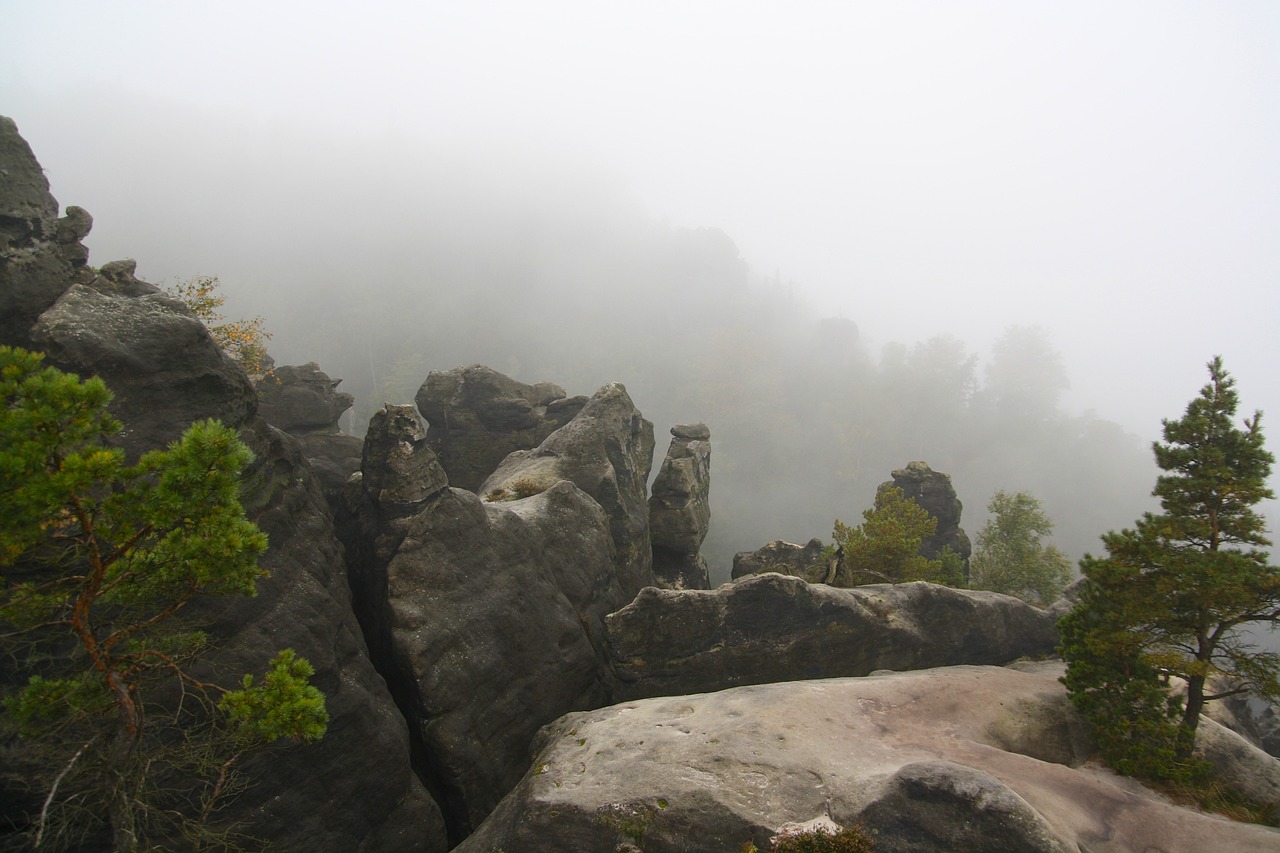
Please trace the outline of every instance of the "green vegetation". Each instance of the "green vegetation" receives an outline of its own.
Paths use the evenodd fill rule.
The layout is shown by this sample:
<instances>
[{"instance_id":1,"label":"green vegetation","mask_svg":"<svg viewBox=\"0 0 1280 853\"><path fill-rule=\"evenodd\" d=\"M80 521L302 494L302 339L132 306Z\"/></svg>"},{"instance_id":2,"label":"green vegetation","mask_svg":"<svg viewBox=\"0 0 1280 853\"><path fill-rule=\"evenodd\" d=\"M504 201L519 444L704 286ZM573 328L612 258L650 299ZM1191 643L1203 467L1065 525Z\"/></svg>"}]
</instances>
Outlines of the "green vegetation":
<instances>
[{"instance_id":1,"label":"green vegetation","mask_svg":"<svg viewBox=\"0 0 1280 853\"><path fill-rule=\"evenodd\" d=\"M108 833L117 851L163 846L195 849L215 835L210 825L221 800L242 785L234 770L244 752L277 740L315 741L328 726L323 697L308 681L311 665L287 649L276 655L260 685L247 674L236 691L219 687L198 665L211 639L179 617L199 596L254 595L267 537L246 518L239 499L240 473L252 456L232 430L214 420L195 424L168 449L151 451L132 466L106 441L122 427L105 411L111 395L99 379L83 380L43 365L41 354L0 346L0 496L6 511L0 515L0 639L12 668L4 688L6 763L22 770L40 807L28 816L30 841L36 846L76 850L84 839Z\"/></svg>"},{"instance_id":2,"label":"green vegetation","mask_svg":"<svg viewBox=\"0 0 1280 853\"><path fill-rule=\"evenodd\" d=\"M781 837L772 848L773 853L874 853L875 845L864 829L857 823L831 833L821 829L816 829ZM758 848L749 841L741 847L742 853L758 853Z\"/></svg>"},{"instance_id":3,"label":"green vegetation","mask_svg":"<svg viewBox=\"0 0 1280 853\"><path fill-rule=\"evenodd\" d=\"M937 520L912 500L906 497L902 489L887 484L878 490L874 507L863 513L864 523L856 528L851 528L836 519L833 537L842 552L842 562L834 585L845 586L884 582L895 583L913 581L948 582L947 568L943 560L929 560L919 554L921 541L935 532Z\"/></svg>"},{"instance_id":4,"label":"green vegetation","mask_svg":"<svg viewBox=\"0 0 1280 853\"><path fill-rule=\"evenodd\" d=\"M1043 511L1040 501L1026 492L1009 493L997 490L988 504L989 519L978 534L971 562L970 586L1016 596L1040 604L1053 603L1070 579L1070 560L1054 546L1042 544L1041 538L1052 534L1054 524Z\"/></svg>"},{"instance_id":5,"label":"green vegetation","mask_svg":"<svg viewBox=\"0 0 1280 853\"><path fill-rule=\"evenodd\" d=\"M1153 490L1164 511L1146 514L1133 529L1103 536L1109 556L1082 560L1085 578L1079 605L1061 621L1062 653L1069 666L1064 680L1072 700L1091 725L1103 757L1120 772L1151 778L1184 781L1197 779L1204 767L1191 758L1196 730L1205 702L1246 692L1280 699L1280 656L1257 650L1238 629L1243 625L1280 623L1280 568L1268 564L1264 521L1254 507L1274 494L1265 486L1274 458L1265 448L1258 413L1235 426L1238 394L1219 357L1208 363L1210 380L1179 420L1164 420L1163 441L1153 445L1158 466L1164 471ZM1186 682L1186 697L1170 693L1170 678Z\"/></svg>"},{"instance_id":6,"label":"green vegetation","mask_svg":"<svg viewBox=\"0 0 1280 853\"><path fill-rule=\"evenodd\" d=\"M547 480L525 475L517 478L503 487L492 489L485 495L485 499L491 502L517 500L533 496L545 492L553 483Z\"/></svg>"},{"instance_id":7,"label":"green vegetation","mask_svg":"<svg viewBox=\"0 0 1280 853\"><path fill-rule=\"evenodd\" d=\"M181 301L205 324L216 343L234 359L249 374L254 376L267 373L269 361L265 342L273 336L265 330L263 317L256 317L248 320L226 321L219 310L226 299L218 292L222 284L216 276L197 276L168 289L169 294Z\"/></svg>"}]
</instances>

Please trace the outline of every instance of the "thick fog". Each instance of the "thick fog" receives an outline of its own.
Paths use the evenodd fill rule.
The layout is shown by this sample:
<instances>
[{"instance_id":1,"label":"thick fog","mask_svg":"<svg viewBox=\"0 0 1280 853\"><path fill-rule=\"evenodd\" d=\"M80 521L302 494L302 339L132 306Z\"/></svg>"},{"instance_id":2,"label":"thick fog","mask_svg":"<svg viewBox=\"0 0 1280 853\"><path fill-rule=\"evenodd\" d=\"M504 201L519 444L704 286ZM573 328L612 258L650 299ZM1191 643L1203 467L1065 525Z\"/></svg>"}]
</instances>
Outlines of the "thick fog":
<instances>
[{"instance_id":1,"label":"thick fog","mask_svg":"<svg viewBox=\"0 0 1280 853\"><path fill-rule=\"evenodd\" d=\"M1256 408L1280 417L1276 325L1280 311L1280 7L1273 3L554 3L42 3L9 4L0 36L0 113L13 117L45 167L55 196L94 215L91 263L136 257L139 277L169 285L201 273L221 277L229 316L263 316L277 363L316 361L359 399L349 425L356 433L382 400L409 401L428 371L481 361L522 381L552 380L576 395L619 380L658 429L660 455L671 423L705 420L713 432L713 579L727 578L729 556L776 538L829 538L834 518L855 523L891 470L917 458L952 474L972 535L994 489L1032 491L1058 523L1058 543L1076 557L1149 508L1156 470L1149 449L1164 417L1178 417L1206 379L1205 362L1219 353L1239 382L1243 416ZM1280 447L1280 424L1264 418L1273 451Z\"/></svg>"}]
</instances>

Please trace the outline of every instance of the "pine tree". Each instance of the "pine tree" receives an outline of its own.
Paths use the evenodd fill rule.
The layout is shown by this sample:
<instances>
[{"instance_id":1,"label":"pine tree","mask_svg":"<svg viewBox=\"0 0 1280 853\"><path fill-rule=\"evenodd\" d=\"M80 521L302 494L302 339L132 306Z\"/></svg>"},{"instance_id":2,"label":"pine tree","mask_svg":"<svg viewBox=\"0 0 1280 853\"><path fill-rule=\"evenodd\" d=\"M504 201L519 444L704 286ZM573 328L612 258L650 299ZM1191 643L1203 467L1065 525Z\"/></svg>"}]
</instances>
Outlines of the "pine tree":
<instances>
[{"instance_id":1,"label":"pine tree","mask_svg":"<svg viewBox=\"0 0 1280 853\"><path fill-rule=\"evenodd\" d=\"M1065 680L1072 698L1102 735L1119 726L1161 733L1145 746L1151 751L1172 749L1174 756L1162 775L1173 775L1189 758L1204 703L1244 692L1280 699L1280 656L1257 649L1239 628L1251 624L1280 623L1280 568L1269 565L1264 520L1254 507L1274 494L1266 484L1274 458L1264 447L1260 412L1235 425L1238 396L1220 357L1208 363L1210 380L1180 419L1163 421L1163 442L1154 443L1156 461L1163 471L1152 493L1161 500L1162 513L1147 513L1133 528L1104 536L1108 557L1081 561L1086 580L1080 605L1062 622L1062 649L1069 666ZM1156 697L1150 686L1164 687L1173 676L1186 682L1185 699ZM1144 749L1142 737L1134 737L1126 748L1131 757ZM1138 688L1112 676L1117 672L1137 680ZM1123 691L1142 693L1141 701L1126 701Z\"/></svg>"},{"instance_id":2,"label":"pine tree","mask_svg":"<svg viewBox=\"0 0 1280 853\"><path fill-rule=\"evenodd\" d=\"M5 697L5 727L20 739L43 805L31 818L30 835L35 846L72 847L105 824L116 850L138 850L150 836L169 839L203 826L232 783L232 769L243 751L280 739L316 740L328 724L322 695L307 683L313 668L289 649L277 655L261 685L246 675L238 691L197 679L192 667L209 648L211 638L179 618L198 595L254 595L267 538L246 516L239 500L240 473L252 456L233 431L214 420L195 424L176 442L127 466L122 451L105 443L121 426L105 412L111 395L99 379L84 380L42 365L42 355L0 346L0 572L0 638L25 681Z\"/></svg>"},{"instance_id":3,"label":"pine tree","mask_svg":"<svg viewBox=\"0 0 1280 853\"><path fill-rule=\"evenodd\" d=\"M874 507L863 513L864 523L856 528L851 528L836 519L833 537L842 554L842 566L835 581L836 585L845 586L882 582L896 583L910 581L944 582L947 578L943 560L928 560L918 553L923 539L933 534L938 521L905 494L901 488L887 484L878 489Z\"/></svg>"}]
</instances>

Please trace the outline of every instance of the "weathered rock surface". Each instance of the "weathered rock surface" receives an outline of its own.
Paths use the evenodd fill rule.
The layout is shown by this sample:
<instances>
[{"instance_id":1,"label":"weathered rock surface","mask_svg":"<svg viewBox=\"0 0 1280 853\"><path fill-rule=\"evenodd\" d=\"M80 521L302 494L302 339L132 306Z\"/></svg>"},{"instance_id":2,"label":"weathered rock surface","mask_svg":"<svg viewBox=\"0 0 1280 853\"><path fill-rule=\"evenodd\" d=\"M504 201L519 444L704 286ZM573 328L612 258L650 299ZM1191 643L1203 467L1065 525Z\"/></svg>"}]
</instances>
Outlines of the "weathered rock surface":
<instances>
[{"instance_id":1,"label":"weathered rock surface","mask_svg":"<svg viewBox=\"0 0 1280 853\"><path fill-rule=\"evenodd\" d=\"M1019 668L957 667L869 677L743 687L711 694L636 701L567 716L542 731L531 771L470 839L457 848L460 853L570 851L589 853L641 848L649 853L737 850L748 841L765 850L782 825L826 818L842 826L858 821L873 834L879 853L989 853L995 851L1126 853L1137 850L1190 853L1214 850L1255 853L1280 849L1280 830L1232 822L1181 807L1087 759L1081 723L1065 700L1059 663Z\"/></svg>"},{"instance_id":2,"label":"weathered rock surface","mask_svg":"<svg viewBox=\"0 0 1280 853\"><path fill-rule=\"evenodd\" d=\"M32 155L8 119L0 119L0 227L7 245L0 249L0 343L44 349L50 364L75 373L100 375L115 395L112 410L125 426L118 441L131 456L176 439L193 420L215 416L238 430L257 458L246 473L246 509L271 539L260 565L269 572L256 598L210 601L201 614L219 645L208 661L224 683L228 672L262 672L277 649L290 646L315 665L315 684L325 693L330 719L329 732L319 744L276 751L250 759L246 768L256 782L223 812L240 833L272 839L280 847L323 851L444 850L443 818L410 768L407 729L379 675L374 671L353 613L341 553L320 493L296 442L255 416L256 398L244 373L218 349L201 324L181 305L135 277L132 261L113 262L96 271L78 267L77 253L69 249L87 230L89 220L70 209L64 222L49 219L58 209Z\"/></svg>"},{"instance_id":3,"label":"weathered rock surface","mask_svg":"<svg viewBox=\"0 0 1280 853\"><path fill-rule=\"evenodd\" d=\"M338 425L340 417L354 402L352 395L335 390L342 380L330 378L315 362L299 366L275 367L254 385L259 398L258 412L268 423L293 435L299 442L331 505L337 502L347 479L360 468L363 441L355 436L343 434Z\"/></svg>"},{"instance_id":4,"label":"weathered rock surface","mask_svg":"<svg viewBox=\"0 0 1280 853\"><path fill-rule=\"evenodd\" d=\"M893 481L882 484L881 488L890 485L902 489L906 497L915 501L938 521L934 534L921 542L920 554L928 559L937 559L945 548L950 548L965 561L965 577L968 578L968 561L972 550L970 540L960 525L962 505L952 485L950 475L932 470L925 462L912 461L905 468L892 471Z\"/></svg>"},{"instance_id":5,"label":"weathered rock surface","mask_svg":"<svg viewBox=\"0 0 1280 853\"><path fill-rule=\"evenodd\" d=\"M429 425L428 440L453 486L479 492L480 485L512 451L536 448L548 435L568 423L586 403L585 397L567 398L564 389L551 383L523 384L481 364L445 371L431 371L414 400Z\"/></svg>"},{"instance_id":6,"label":"weathered rock surface","mask_svg":"<svg viewBox=\"0 0 1280 853\"><path fill-rule=\"evenodd\" d=\"M600 504L608 519L617 557L616 581L632 595L654 582L648 514L647 487L655 443L652 423L642 417L622 385L614 382L599 389L575 417L532 450L512 452L480 487L480 494L493 501L549 486L559 480L568 480Z\"/></svg>"},{"instance_id":7,"label":"weathered rock surface","mask_svg":"<svg viewBox=\"0 0 1280 853\"><path fill-rule=\"evenodd\" d=\"M821 540L813 538L804 546L775 539L756 551L736 553L733 560L731 578L736 579L749 575L773 572L800 577L817 582L819 570L827 563L822 554L826 547Z\"/></svg>"},{"instance_id":8,"label":"weathered rock surface","mask_svg":"<svg viewBox=\"0 0 1280 853\"><path fill-rule=\"evenodd\" d=\"M294 435L339 433L338 419L354 402L352 395L336 390L342 379L331 379L314 361L300 366L276 366L256 384L259 401L259 414L273 426Z\"/></svg>"},{"instance_id":9,"label":"weathered rock surface","mask_svg":"<svg viewBox=\"0 0 1280 853\"><path fill-rule=\"evenodd\" d=\"M37 160L12 119L0 115L0 341L29 348L29 329L39 314L53 304L77 275L78 265L66 256L78 257L78 239L72 242L71 234L82 229L86 235L91 219L79 208L69 208L65 225L58 217L58 204L49 191L48 182Z\"/></svg>"},{"instance_id":10,"label":"weathered rock surface","mask_svg":"<svg viewBox=\"0 0 1280 853\"><path fill-rule=\"evenodd\" d=\"M158 292L139 296L104 293L90 286L74 284L36 321L31 334L32 343L60 367L85 375L99 375L115 395L110 409L127 426L123 438L131 452L162 446L179 437L184 429L194 421L213 417L233 426L246 423L256 411L256 396L245 372L218 348L203 325L179 302Z\"/></svg>"},{"instance_id":11,"label":"weathered rock surface","mask_svg":"<svg viewBox=\"0 0 1280 853\"><path fill-rule=\"evenodd\" d=\"M486 502L470 491L448 487L413 408L388 406L371 421L361 477L349 486L350 516L343 524L357 604L373 647L416 734L421 766L429 768L432 783L448 805L453 837L461 838L495 806L529 767L530 743L539 727L568 712L612 702L614 683L608 664L602 619L634 596L635 586L618 576L610 520L597 502L566 478L555 478L545 490L514 501Z\"/></svg>"},{"instance_id":12,"label":"weathered rock surface","mask_svg":"<svg viewBox=\"0 0 1280 853\"><path fill-rule=\"evenodd\" d=\"M609 643L626 698L706 692L740 685L843 676L863 676L877 670L906 670L962 664L1002 664L1019 658L1052 655L1058 640L1054 619L1021 600L991 592L960 590L920 582L839 589L771 572L730 583L711 591L644 589L631 604L606 618Z\"/></svg>"},{"instance_id":13,"label":"weathered rock surface","mask_svg":"<svg viewBox=\"0 0 1280 853\"><path fill-rule=\"evenodd\" d=\"M706 589L710 586L708 565L700 553L701 545L707 534L710 522L710 432L704 423L678 425L672 428L672 441L654 482L649 500L649 517L655 577L659 586L675 589Z\"/></svg>"}]
</instances>

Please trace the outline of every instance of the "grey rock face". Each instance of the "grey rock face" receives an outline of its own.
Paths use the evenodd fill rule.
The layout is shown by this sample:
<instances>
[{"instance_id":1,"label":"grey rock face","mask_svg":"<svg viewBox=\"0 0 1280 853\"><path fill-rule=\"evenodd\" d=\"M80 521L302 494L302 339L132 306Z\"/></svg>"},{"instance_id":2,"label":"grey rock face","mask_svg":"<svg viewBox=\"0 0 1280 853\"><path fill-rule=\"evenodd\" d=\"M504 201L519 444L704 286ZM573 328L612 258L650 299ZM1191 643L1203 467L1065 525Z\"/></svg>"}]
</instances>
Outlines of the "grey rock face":
<instances>
[{"instance_id":1,"label":"grey rock face","mask_svg":"<svg viewBox=\"0 0 1280 853\"><path fill-rule=\"evenodd\" d=\"M1001 664L1020 658L1052 654L1058 640L1054 619L1019 599L990 592L958 590L921 582L838 589L768 572L708 591L644 589L631 604L606 618L610 646L627 698L698 693L740 685L868 674L877 670L906 670L960 664Z\"/></svg>"},{"instance_id":2,"label":"grey rock face","mask_svg":"<svg viewBox=\"0 0 1280 853\"><path fill-rule=\"evenodd\" d=\"M859 821L873 835L877 850L895 853L957 853L1161 850L1170 853L1228 850L1255 853L1276 850L1280 831L1232 822L1183 808L1070 752L1033 758L1039 738L1066 743L1084 726L1065 700L1060 663L1027 668L957 667L869 677L752 686L706 694L634 701L564 717L540 732L531 771L458 852L494 851L608 853L621 849L642 849L651 853L737 850L749 842L766 851L782 826L819 820L845 826Z\"/></svg>"},{"instance_id":3,"label":"grey rock face","mask_svg":"<svg viewBox=\"0 0 1280 853\"><path fill-rule=\"evenodd\" d=\"M675 589L706 589L710 586L708 565L699 552L710 525L710 433L705 424L692 424L672 427L673 439L654 483L649 501L649 521L653 548L654 572L658 585Z\"/></svg>"},{"instance_id":4,"label":"grey rock face","mask_svg":"<svg viewBox=\"0 0 1280 853\"><path fill-rule=\"evenodd\" d=\"M320 743L256 756L245 767L255 782L223 814L241 833L270 839L283 848L324 851L445 850L442 816L410 768L408 729L370 660L353 611L341 551L315 481L295 441L255 416L256 398L244 372L218 349L201 324L182 305L135 278L132 261L113 262L97 273L76 266L66 250L87 230L89 218L70 209L64 220L54 220L58 204L49 196L38 164L7 118L0 121L0 229L6 244L0 252L0 342L45 350L50 364L70 372L100 375L115 395L112 410L125 426L117 440L132 457L176 439L193 420L216 416L237 430L256 456L245 476L245 505L250 517L269 535L270 547L260 563L270 574L260 583L258 597L207 600L198 615L218 645L207 661L219 683L227 683L227 673L262 672L277 649L291 647L312 662L331 717L328 733Z\"/></svg>"},{"instance_id":5,"label":"grey rock face","mask_svg":"<svg viewBox=\"0 0 1280 853\"><path fill-rule=\"evenodd\" d=\"M616 688L604 631L604 617L629 602L643 585L652 584L645 489L653 449L652 426L638 414L621 385L603 387L572 421L542 441L537 450L512 453L482 489L490 501L460 488L443 488L444 471L437 473L429 435L410 407L388 406L371 420L360 477L347 485L347 509L341 520L356 606L375 654L413 728L420 766L428 768L430 785L445 804L454 840L462 839L490 811L528 768L530 742L539 727L567 712L611 702Z\"/></svg>"},{"instance_id":6,"label":"grey rock face","mask_svg":"<svg viewBox=\"0 0 1280 853\"><path fill-rule=\"evenodd\" d=\"M893 481L882 484L881 488L890 485L902 489L906 497L913 500L938 520L934 534L921 542L920 554L928 559L937 559L945 547L949 547L965 561L965 577L968 578L968 560L972 550L970 540L960 525L962 505L952 485L950 475L932 470L925 462L913 461L902 469L895 469L892 473Z\"/></svg>"},{"instance_id":7,"label":"grey rock face","mask_svg":"<svg viewBox=\"0 0 1280 853\"><path fill-rule=\"evenodd\" d=\"M378 490L360 482L350 486L352 511L346 535L356 598L374 648L413 727L423 765L430 768L433 785L446 804L454 838L461 838L485 816L529 767L531 741L539 727L572 710L595 707L610 701L613 687L604 649L602 617L628 600L631 593L616 580L608 520L598 504L570 482L561 480L542 492L510 503L484 503L472 492L449 488L434 494L409 513L394 514L376 503Z\"/></svg>"},{"instance_id":8,"label":"grey rock face","mask_svg":"<svg viewBox=\"0 0 1280 853\"><path fill-rule=\"evenodd\" d=\"M618 561L617 580L631 595L654 582L648 517L647 486L654 449L653 425L643 418L620 383L603 386L570 422L546 438L533 450L512 452L481 485L480 494L495 501L551 485L560 479L569 480L596 501L607 515Z\"/></svg>"},{"instance_id":9,"label":"grey rock face","mask_svg":"<svg viewBox=\"0 0 1280 853\"><path fill-rule=\"evenodd\" d=\"M354 402L352 395L335 390L342 380L330 378L315 362L299 366L275 366L270 374L257 382L256 387L259 398L259 413L268 423L294 435L339 433L338 419Z\"/></svg>"},{"instance_id":10,"label":"grey rock face","mask_svg":"<svg viewBox=\"0 0 1280 853\"><path fill-rule=\"evenodd\" d=\"M54 364L84 375L96 374L104 380L115 396L110 409L126 426L124 441L132 452L163 446L179 437L189 423L212 417L231 425L244 424L256 411L256 397L246 375L235 362L221 352L203 325L179 303L163 295L109 295L84 285L74 284L38 319L30 333L34 345L48 354Z\"/></svg>"},{"instance_id":11,"label":"grey rock face","mask_svg":"<svg viewBox=\"0 0 1280 853\"><path fill-rule=\"evenodd\" d=\"M826 547L821 540L814 538L803 546L776 539L753 552L740 552L734 556L731 577L737 579L748 575L773 572L801 577L811 580L818 580L814 576L825 563L823 553Z\"/></svg>"},{"instance_id":12,"label":"grey rock face","mask_svg":"<svg viewBox=\"0 0 1280 853\"><path fill-rule=\"evenodd\" d=\"M260 565L269 572L254 599L228 599L212 603L209 614L218 635L227 637L216 658L220 679L228 672L260 672L275 649L291 646L318 670L313 682L325 695L331 723L321 743L258 755L246 769L258 781L233 804L229 817L244 820L243 830L285 848L324 851L441 851L448 849L442 812L411 768L409 731L381 676L373 668L364 637L354 615L343 558L325 502L296 441L255 417L241 429L257 459L246 475L250 516L268 535L271 545Z\"/></svg>"},{"instance_id":13,"label":"grey rock face","mask_svg":"<svg viewBox=\"0 0 1280 853\"><path fill-rule=\"evenodd\" d=\"M75 270L56 241L59 233L58 204L49 191L48 182L37 160L12 119L0 115L0 342L29 347L29 330L36 317L53 303L72 282Z\"/></svg>"},{"instance_id":14,"label":"grey rock face","mask_svg":"<svg viewBox=\"0 0 1280 853\"><path fill-rule=\"evenodd\" d=\"M534 448L553 432L569 422L587 402L583 397L566 398L564 389L550 383L523 384L481 364L445 371L432 371L414 398L419 410L430 426L427 439L455 487L478 491L482 483L510 452Z\"/></svg>"},{"instance_id":15,"label":"grey rock face","mask_svg":"<svg viewBox=\"0 0 1280 853\"><path fill-rule=\"evenodd\" d=\"M340 433L337 420L353 403L353 396L335 390L342 380L329 378L315 362L299 366L274 367L270 373L255 383L259 400L258 412L267 422L297 438L331 505L338 503L345 481L360 468L363 445L362 439Z\"/></svg>"}]
</instances>

